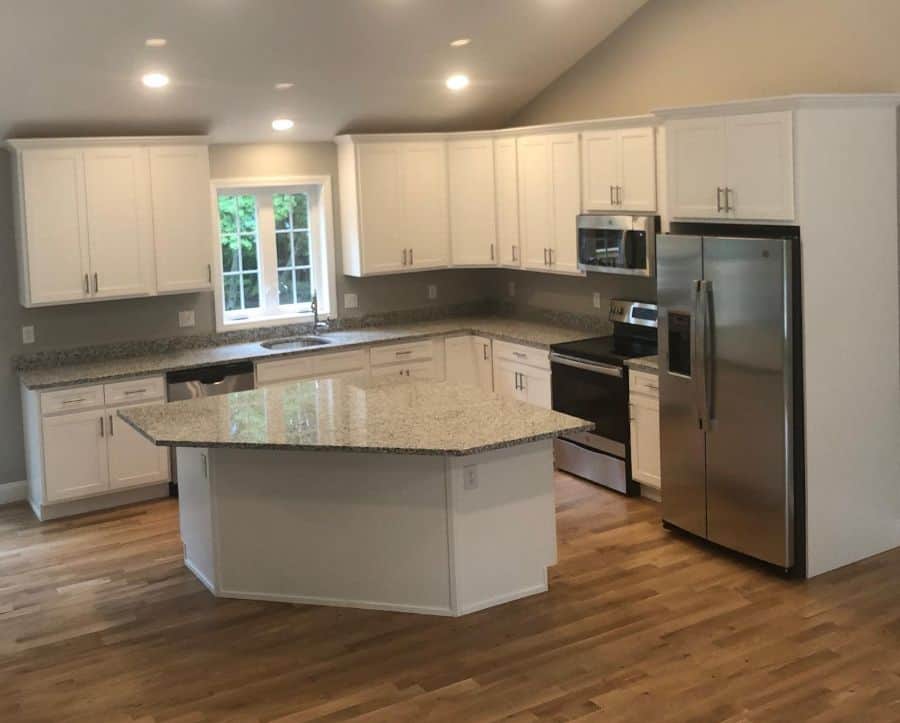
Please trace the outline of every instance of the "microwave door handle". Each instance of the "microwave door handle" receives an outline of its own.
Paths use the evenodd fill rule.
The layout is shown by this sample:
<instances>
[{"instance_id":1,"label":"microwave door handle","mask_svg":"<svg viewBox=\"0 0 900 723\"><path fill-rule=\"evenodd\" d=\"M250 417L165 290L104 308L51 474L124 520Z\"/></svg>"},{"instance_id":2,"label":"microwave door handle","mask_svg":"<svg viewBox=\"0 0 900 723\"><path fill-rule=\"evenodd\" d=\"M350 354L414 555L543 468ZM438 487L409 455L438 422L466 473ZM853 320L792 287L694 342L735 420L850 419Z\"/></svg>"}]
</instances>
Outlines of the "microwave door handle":
<instances>
[{"instance_id":1,"label":"microwave door handle","mask_svg":"<svg viewBox=\"0 0 900 723\"><path fill-rule=\"evenodd\" d=\"M693 311L691 319L692 325L690 339L691 366L695 408L699 428L703 430L707 429L706 408L706 361L704 352L706 344L705 337L705 320L703 316L701 300L702 288L702 280L694 280L693 285Z\"/></svg>"}]
</instances>

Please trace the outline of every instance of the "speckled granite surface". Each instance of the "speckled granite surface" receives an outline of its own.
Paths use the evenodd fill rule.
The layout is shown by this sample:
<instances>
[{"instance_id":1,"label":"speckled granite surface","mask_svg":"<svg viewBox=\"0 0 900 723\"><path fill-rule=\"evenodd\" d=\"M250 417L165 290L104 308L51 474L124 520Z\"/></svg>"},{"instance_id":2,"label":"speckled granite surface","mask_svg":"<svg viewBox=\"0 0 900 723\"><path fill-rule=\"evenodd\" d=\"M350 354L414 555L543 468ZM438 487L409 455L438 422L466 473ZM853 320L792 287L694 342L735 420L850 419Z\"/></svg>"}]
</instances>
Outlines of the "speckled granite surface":
<instances>
[{"instance_id":1,"label":"speckled granite surface","mask_svg":"<svg viewBox=\"0 0 900 723\"><path fill-rule=\"evenodd\" d=\"M590 422L483 391L476 387L443 382L401 382L385 379L364 381L328 378L288 384L196 400L131 408L119 411L120 417L159 446L221 447L376 452L397 454L466 455L553 437L561 433L592 429Z\"/></svg>"},{"instance_id":2,"label":"speckled granite surface","mask_svg":"<svg viewBox=\"0 0 900 723\"><path fill-rule=\"evenodd\" d=\"M625 363L628 367L637 371L655 374L658 374L658 355L634 358L626 360Z\"/></svg>"},{"instance_id":3,"label":"speckled granite surface","mask_svg":"<svg viewBox=\"0 0 900 723\"><path fill-rule=\"evenodd\" d=\"M176 350L133 356L27 369L20 371L21 381L30 389L46 389L85 383L100 383L137 376L161 373L222 363L321 353L352 348L356 346L405 341L444 335L472 333L546 349L550 344L584 338L592 334L588 331L538 322L499 317L462 317L451 319L326 332L322 336L330 341L327 345L299 351L268 350L256 342Z\"/></svg>"}]
</instances>

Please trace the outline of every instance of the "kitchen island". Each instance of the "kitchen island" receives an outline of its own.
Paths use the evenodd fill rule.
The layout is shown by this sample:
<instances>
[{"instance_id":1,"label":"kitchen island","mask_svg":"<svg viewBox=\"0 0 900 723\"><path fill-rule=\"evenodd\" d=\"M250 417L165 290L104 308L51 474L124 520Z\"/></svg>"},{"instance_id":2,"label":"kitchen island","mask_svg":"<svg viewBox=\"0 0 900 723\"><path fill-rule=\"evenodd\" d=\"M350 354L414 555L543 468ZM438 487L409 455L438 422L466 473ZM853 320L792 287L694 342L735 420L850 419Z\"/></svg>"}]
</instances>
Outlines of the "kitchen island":
<instances>
[{"instance_id":1,"label":"kitchen island","mask_svg":"<svg viewBox=\"0 0 900 723\"><path fill-rule=\"evenodd\" d=\"M443 382L363 381L325 378L198 400L125 409L118 415L157 445L177 447L181 531L186 565L216 596L357 607L443 615L461 615L547 590L547 567L556 562L552 440L557 434L589 429L588 422L469 387Z\"/></svg>"}]
</instances>

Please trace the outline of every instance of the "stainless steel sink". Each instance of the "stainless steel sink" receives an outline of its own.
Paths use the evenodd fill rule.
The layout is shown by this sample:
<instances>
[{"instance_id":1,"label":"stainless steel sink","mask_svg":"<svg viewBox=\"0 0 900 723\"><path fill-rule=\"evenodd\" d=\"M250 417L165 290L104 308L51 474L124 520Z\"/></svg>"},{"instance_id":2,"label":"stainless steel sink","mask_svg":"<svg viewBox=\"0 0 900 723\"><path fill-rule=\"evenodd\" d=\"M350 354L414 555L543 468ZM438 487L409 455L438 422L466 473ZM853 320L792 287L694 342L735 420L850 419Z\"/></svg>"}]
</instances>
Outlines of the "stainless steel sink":
<instances>
[{"instance_id":1,"label":"stainless steel sink","mask_svg":"<svg viewBox=\"0 0 900 723\"><path fill-rule=\"evenodd\" d=\"M266 349L283 351L296 350L326 345L330 343L328 339L317 336L299 336L262 342L261 346Z\"/></svg>"}]
</instances>

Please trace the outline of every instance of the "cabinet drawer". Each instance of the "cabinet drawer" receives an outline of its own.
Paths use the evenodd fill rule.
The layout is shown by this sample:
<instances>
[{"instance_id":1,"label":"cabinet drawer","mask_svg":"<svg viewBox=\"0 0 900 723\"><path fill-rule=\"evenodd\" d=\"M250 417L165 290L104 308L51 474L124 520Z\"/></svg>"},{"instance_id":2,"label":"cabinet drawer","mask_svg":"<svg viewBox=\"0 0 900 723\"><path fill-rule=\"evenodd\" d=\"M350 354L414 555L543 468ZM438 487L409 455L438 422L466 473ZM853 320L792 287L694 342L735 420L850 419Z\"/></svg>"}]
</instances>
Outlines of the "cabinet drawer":
<instances>
[{"instance_id":1,"label":"cabinet drawer","mask_svg":"<svg viewBox=\"0 0 900 723\"><path fill-rule=\"evenodd\" d=\"M66 412L72 412L104 407L103 385L98 385L92 386L83 386L41 393L41 410L43 415L48 415Z\"/></svg>"},{"instance_id":2,"label":"cabinet drawer","mask_svg":"<svg viewBox=\"0 0 900 723\"><path fill-rule=\"evenodd\" d=\"M346 352L295 357L276 361L263 362L256 365L256 378L259 385L271 384L299 380L332 374L354 371L364 371L367 367L367 350L355 350Z\"/></svg>"},{"instance_id":3,"label":"cabinet drawer","mask_svg":"<svg viewBox=\"0 0 900 723\"><path fill-rule=\"evenodd\" d=\"M329 374L356 371L361 371L366 369L368 362L366 350L361 349L357 350L339 353L318 355L313 358L313 365L316 376L324 376Z\"/></svg>"},{"instance_id":4,"label":"cabinet drawer","mask_svg":"<svg viewBox=\"0 0 900 723\"><path fill-rule=\"evenodd\" d=\"M537 368L550 370L549 352L547 350L514 344L507 342L495 340L493 343L493 349L494 357L528 365Z\"/></svg>"},{"instance_id":5,"label":"cabinet drawer","mask_svg":"<svg viewBox=\"0 0 900 723\"><path fill-rule=\"evenodd\" d=\"M426 360L409 363L400 363L380 366L372 368L372 378L386 378L395 377L399 380L408 380L412 379L425 380L438 380L438 375L435 362L432 360Z\"/></svg>"},{"instance_id":6,"label":"cabinet drawer","mask_svg":"<svg viewBox=\"0 0 900 723\"><path fill-rule=\"evenodd\" d=\"M147 377L104 385L104 392L106 405L113 406L149 401L165 400L165 383L163 377Z\"/></svg>"},{"instance_id":7,"label":"cabinet drawer","mask_svg":"<svg viewBox=\"0 0 900 723\"><path fill-rule=\"evenodd\" d=\"M434 355L434 346L431 339L422 341L371 348L371 362L373 366L432 359Z\"/></svg>"},{"instance_id":8,"label":"cabinet drawer","mask_svg":"<svg viewBox=\"0 0 900 723\"><path fill-rule=\"evenodd\" d=\"M659 390L659 381L657 376L642 372L631 370L629 373L629 385L630 393L635 394L642 394L658 398Z\"/></svg>"}]
</instances>

